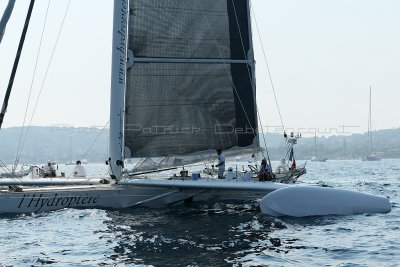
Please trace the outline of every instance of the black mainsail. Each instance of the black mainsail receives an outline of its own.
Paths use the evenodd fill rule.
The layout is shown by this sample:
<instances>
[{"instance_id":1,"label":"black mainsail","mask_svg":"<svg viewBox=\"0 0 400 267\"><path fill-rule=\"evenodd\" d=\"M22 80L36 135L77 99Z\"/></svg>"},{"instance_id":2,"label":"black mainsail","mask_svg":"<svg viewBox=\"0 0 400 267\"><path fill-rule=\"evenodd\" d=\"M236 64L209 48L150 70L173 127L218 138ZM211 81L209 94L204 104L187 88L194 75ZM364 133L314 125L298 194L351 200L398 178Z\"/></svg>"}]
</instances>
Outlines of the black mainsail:
<instances>
[{"instance_id":1,"label":"black mainsail","mask_svg":"<svg viewBox=\"0 0 400 267\"><path fill-rule=\"evenodd\" d=\"M254 59L251 37L249 0L172 0L168 1L150 0L130 0L129 15L128 63L125 100L124 144L126 148L126 157L173 157L182 159L184 163L195 162L194 158L186 161L185 157L207 155L216 148L231 150L247 148L258 148L257 119L255 103Z\"/></svg>"}]
</instances>

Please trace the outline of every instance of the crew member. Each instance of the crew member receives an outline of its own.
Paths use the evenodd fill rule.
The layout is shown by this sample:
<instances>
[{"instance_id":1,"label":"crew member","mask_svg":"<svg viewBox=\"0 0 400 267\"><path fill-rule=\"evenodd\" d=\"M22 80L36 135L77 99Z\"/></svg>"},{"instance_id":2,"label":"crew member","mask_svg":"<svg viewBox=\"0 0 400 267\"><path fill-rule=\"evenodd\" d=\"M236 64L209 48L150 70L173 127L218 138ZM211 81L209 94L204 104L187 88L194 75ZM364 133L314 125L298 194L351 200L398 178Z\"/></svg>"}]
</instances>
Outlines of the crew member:
<instances>
[{"instance_id":1,"label":"crew member","mask_svg":"<svg viewBox=\"0 0 400 267\"><path fill-rule=\"evenodd\" d=\"M270 166L267 163L266 159L263 159L260 166L258 171L258 175L259 181L271 181L272 179Z\"/></svg>"},{"instance_id":2,"label":"crew member","mask_svg":"<svg viewBox=\"0 0 400 267\"><path fill-rule=\"evenodd\" d=\"M81 165L81 161L78 160L76 163L76 164L73 175L75 177L85 177L87 176L85 168Z\"/></svg>"},{"instance_id":3,"label":"crew member","mask_svg":"<svg viewBox=\"0 0 400 267\"><path fill-rule=\"evenodd\" d=\"M56 177L56 172L51 162L49 161L46 166L43 167L43 177Z\"/></svg>"},{"instance_id":4,"label":"crew member","mask_svg":"<svg viewBox=\"0 0 400 267\"><path fill-rule=\"evenodd\" d=\"M217 149L218 159L218 164L215 166L218 167L218 178L220 179L224 179L225 163L225 156L223 154L221 149Z\"/></svg>"}]
</instances>

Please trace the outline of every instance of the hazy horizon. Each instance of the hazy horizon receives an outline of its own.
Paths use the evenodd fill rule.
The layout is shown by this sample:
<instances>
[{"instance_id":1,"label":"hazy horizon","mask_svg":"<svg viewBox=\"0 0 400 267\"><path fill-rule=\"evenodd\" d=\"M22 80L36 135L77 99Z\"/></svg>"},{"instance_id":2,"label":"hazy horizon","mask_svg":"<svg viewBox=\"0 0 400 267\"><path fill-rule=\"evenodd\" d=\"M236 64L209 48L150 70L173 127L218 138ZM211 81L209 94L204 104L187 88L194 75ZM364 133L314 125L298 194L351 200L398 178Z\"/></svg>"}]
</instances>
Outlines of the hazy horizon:
<instances>
[{"instance_id":1,"label":"hazy horizon","mask_svg":"<svg viewBox=\"0 0 400 267\"><path fill-rule=\"evenodd\" d=\"M315 136L315 134L320 138L327 138L335 136L350 136L354 134L357 135L364 135L368 134L368 131L356 132L351 132L349 128L345 128L341 127L329 129L306 128L300 128L304 131L296 132L292 132L296 135L301 134L301 137L309 138ZM84 125L80 126L76 126L68 124L54 124L52 125L31 125L31 128L40 127L45 128L49 128L70 130L74 132L77 131L82 130L84 131L109 129L109 125L90 125L86 126ZM260 137L262 133L267 134L272 134L283 135L282 128L276 127L270 127L264 126L264 131L258 130ZM400 127L391 127L393 128L376 129L371 132L376 132L394 130L399 130ZM2 129L22 128L22 125L13 125L15 126L3 127ZM292 128L284 128L288 134L291 133ZM24 126L25 128L28 126Z\"/></svg>"},{"instance_id":2,"label":"hazy horizon","mask_svg":"<svg viewBox=\"0 0 400 267\"><path fill-rule=\"evenodd\" d=\"M29 163L42 162L46 162L50 159L62 162L85 158L90 162L102 162L108 158L109 131L107 130L88 128L53 128L40 126L32 128L24 146L21 156L21 162ZM354 135L347 135L326 136L318 138L316 143L313 136L303 136L304 138L299 139L295 148L296 160L303 159L309 159L316 154L330 159L349 159L360 158L369 152L367 134L362 135L358 134ZM395 129L379 130L373 134L374 141L373 146L373 152L384 158L395 158L400 159L400 128ZM12 164L16 157L16 148L19 146L17 137L23 128L7 128L0 131L1 160L8 164ZM265 136L268 153L271 158L277 160L286 154L286 147L282 134L270 133ZM265 148L264 142L264 138L260 138L260 146ZM46 146L42 146L42 140L46 140ZM41 153L37 153L39 149Z\"/></svg>"},{"instance_id":3,"label":"hazy horizon","mask_svg":"<svg viewBox=\"0 0 400 267\"><path fill-rule=\"evenodd\" d=\"M295 132L316 129L334 129L351 133L361 133L367 131L369 87L372 86L372 129L388 129L400 127L400 122L393 119L395 114L400 114L400 106L397 102L400 97L400 69L397 65L400 60L400 38L397 25L400 25L400 1L358 0L332 0L328 1L308 0L288 0L278 1L252 0L254 10L269 64L285 126ZM29 115L32 111L43 83L43 89L32 124L37 126L70 125L76 127L108 124L112 19L112 1L71 1L53 60L44 83L43 79L68 1L60 0L50 2L49 13L30 102ZM8 127L22 125L33 73L48 1L36 1L32 18L3 126ZM280 131L281 125L268 76L255 22L253 21L253 39L255 51L258 104L263 126L272 131ZM29 1L17 1L0 47L0 99L3 100ZM0 1L0 15L4 10L7 1ZM27 123L31 120L28 114Z\"/></svg>"}]
</instances>

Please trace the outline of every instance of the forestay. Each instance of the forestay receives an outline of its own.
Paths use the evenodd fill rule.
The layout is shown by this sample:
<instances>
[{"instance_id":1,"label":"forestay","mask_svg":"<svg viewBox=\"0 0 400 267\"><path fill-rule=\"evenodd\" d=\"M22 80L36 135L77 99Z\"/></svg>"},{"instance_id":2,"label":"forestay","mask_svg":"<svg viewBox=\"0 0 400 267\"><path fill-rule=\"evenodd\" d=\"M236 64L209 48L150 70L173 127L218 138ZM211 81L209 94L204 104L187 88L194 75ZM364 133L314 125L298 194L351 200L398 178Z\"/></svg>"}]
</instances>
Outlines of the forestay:
<instances>
[{"instance_id":1,"label":"forestay","mask_svg":"<svg viewBox=\"0 0 400 267\"><path fill-rule=\"evenodd\" d=\"M172 0L168 1L150 0L142 1L130 0L127 85L125 99L125 127L124 132L126 152L126 157L166 157L173 160L175 165L191 162L207 157L217 148L228 150L258 148L257 124L255 103L254 68L254 59L251 36L248 0Z\"/></svg>"}]
</instances>

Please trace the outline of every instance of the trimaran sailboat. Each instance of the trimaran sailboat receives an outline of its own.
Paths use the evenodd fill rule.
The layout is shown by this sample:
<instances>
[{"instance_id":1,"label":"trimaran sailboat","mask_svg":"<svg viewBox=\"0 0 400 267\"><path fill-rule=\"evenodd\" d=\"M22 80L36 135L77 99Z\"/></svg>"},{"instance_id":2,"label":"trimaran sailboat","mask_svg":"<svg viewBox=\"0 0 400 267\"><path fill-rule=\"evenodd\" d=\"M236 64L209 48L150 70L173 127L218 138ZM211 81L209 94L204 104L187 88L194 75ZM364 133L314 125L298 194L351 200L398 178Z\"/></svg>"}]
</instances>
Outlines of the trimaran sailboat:
<instances>
[{"instance_id":1,"label":"trimaran sailboat","mask_svg":"<svg viewBox=\"0 0 400 267\"><path fill-rule=\"evenodd\" d=\"M274 182L245 181L237 176L233 179L184 179L180 177L169 179L133 179L124 175L124 159L131 157L162 157L166 167L201 161L219 148L229 153L258 149L257 114L255 98L255 63L252 43L249 0L132 1L124 0L114 0L110 121L110 146L108 162L112 179L109 184L89 179L79 181L47 179L39 182L17 179L0 180L1 185L8 185L9 189L0 191L0 213L42 212L66 208L123 208L137 206L158 207L199 200L243 200L260 198L266 195L261 203L262 212L276 216L288 215L301 216L343 213L332 209L332 202L321 212L321 199L312 201L309 197L323 190L323 195L329 192L335 196L342 195L354 196L353 192L346 192L313 186L304 187ZM362 194L368 201L362 203L362 209L346 209L346 212L390 212L390 202L385 198ZM311 201L306 205L297 205L296 197ZM28 18L35 0L31 0ZM293 202L279 208L279 203ZM6 112L3 104L1 120ZM295 187L295 191L285 192ZM317 203L317 208L309 203ZM347 208L352 203L345 203Z\"/></svg>"}]
</instances>

